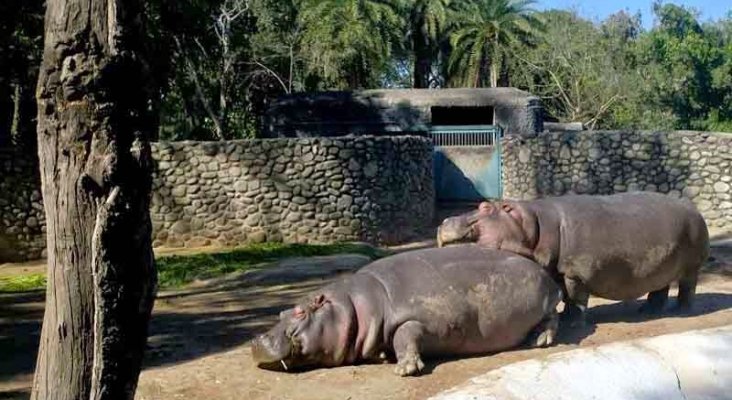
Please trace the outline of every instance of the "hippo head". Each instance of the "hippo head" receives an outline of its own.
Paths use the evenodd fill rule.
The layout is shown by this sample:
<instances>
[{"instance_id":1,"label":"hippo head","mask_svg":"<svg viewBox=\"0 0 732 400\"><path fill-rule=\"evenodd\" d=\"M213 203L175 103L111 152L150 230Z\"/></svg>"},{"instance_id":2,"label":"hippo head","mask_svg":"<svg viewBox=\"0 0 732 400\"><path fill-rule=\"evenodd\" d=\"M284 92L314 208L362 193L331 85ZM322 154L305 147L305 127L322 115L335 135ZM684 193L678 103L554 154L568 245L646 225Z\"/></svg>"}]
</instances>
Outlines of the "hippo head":
<instances>
[{"instance_id":1,"label":"hippo head","mask_svg":"<svg viewBox=\"0 0 732 400\"><path fill-rule=\"evenodd\" d=\"M476 224L483 215L483 211L480 209L452 217L446 218L437 229L437 244L439 248L445 245L458 242L477 242L479 233L476 228Z\"/></svg>"},{"instance_id":2,"label":"hippo head","mask_svg":"<svg viewBox=\"0 0 732 400\"><path fill-rule=\"evenodd\" d=\"M485 247L510 251L530 257L537 240L537 231L535 227L536 219L531 217L520 205L508 202L501 202L493 203L482 201L477 210L453 217L445 219L438 229L437 236L438 247L457 242L473 242Z\"/></svg>"},{"instance_id":3,"label":"hippo head","mask_svg":"<svg viewBox=\"0 0 732 400\"><path fill-rule=\"evenodd\" d=\"M260 368L286 371L304 367L327 366L336 366L344 364L350 356L349 343L352 339L354 312L349 299L325 294L319 294L280 314L280 321L267 332L255 338L251 343L253 359Z\"/></svg>"}]
</instances>

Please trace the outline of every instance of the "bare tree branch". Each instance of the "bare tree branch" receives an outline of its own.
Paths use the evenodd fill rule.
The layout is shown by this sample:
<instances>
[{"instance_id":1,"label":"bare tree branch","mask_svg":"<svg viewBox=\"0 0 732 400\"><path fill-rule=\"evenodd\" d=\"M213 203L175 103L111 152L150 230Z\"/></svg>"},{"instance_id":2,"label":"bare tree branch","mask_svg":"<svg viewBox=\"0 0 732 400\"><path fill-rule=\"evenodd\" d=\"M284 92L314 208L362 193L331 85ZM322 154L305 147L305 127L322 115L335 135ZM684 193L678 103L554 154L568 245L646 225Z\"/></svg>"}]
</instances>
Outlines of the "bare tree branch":
<instances>
[{"instance_id":1,"label":"bare tree branch","mask_svg":"<svg viewBox=\"0 0 732 400\"><path fill-rule=\"evenodd\" d=\"M260 62L255 60L255 61L246 64L258 65L256 66L258 66L264 70L267 74L273 76L279 83L283 89L287 94L291 93L291 86L288 87L288 86L280 76L274 71L265 65Z\"/></svg>"},{"instance_id":2,"label":"bare tree branch","mask_svg":"<svg viewBox=\"0 0 732 400\"><path fill-rule=\"evenodd\" d=\"M184 59L188 70L188 74L194 84L197 95L209 117L212 121L214 125L214 132L219 140L224 140L223 131L219 118L216 114L211 106L207 96L205 95L197 73L192 61L184 49L178 36L174 35L173 38L180 54Z\"/></svg>"}]
</instances>

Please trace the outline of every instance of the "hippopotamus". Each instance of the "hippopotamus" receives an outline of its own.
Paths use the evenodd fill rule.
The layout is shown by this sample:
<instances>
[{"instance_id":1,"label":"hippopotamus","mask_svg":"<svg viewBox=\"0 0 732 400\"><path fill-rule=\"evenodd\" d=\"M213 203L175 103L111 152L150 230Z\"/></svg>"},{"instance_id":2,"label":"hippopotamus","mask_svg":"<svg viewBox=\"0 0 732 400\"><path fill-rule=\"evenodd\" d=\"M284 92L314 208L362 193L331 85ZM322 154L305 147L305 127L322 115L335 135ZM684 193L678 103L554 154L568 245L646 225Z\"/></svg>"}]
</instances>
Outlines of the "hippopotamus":
<instances>
[{"instance_id":1,"label":"hippopotamus","mask_svg":"<svg viewBox=\"0 0 732 400\"><path fill-rule=\"evenodd\" d=\"M473 245L463 245L406 252L375 261L351 275L338 280L299 301L296 306L280 313L279 322L267 332L256 337L251 344L253 358L260 368L291 371L304 368L337 366L396 359L395 373L401 376L416 375L424 368L423 356L483 354L503 350L525 343L537 346L548 346L554 342L559 319L556 307L561 299L561 289L535 262L508 252L486 249Z\"/></svg>"},{"instance_id":2,"label":"hippopotamus","mask_svg":"<svg viewBox=\"0 0 732 400\"><path fill-rule=\"evenodd\" d=\"M574 195L551 197L530 201L481 202L477 210L446 219L438 228L437 236L438 246L456 242L472 242L487 248L506 250L529 258L543 267L560 283L565 293L565 311L562 316L570 319L572 325L582 325L590 294L613 300L635 299L648 293L647 302L641 307L641 311L656 313L662 310L667 300L670 283L678 281L678 305L681 310L692 306L699 271L709 254L709 235L704 219L690 201L658 193L634 192L604 196Z\"/></svg>"}]
</instances>

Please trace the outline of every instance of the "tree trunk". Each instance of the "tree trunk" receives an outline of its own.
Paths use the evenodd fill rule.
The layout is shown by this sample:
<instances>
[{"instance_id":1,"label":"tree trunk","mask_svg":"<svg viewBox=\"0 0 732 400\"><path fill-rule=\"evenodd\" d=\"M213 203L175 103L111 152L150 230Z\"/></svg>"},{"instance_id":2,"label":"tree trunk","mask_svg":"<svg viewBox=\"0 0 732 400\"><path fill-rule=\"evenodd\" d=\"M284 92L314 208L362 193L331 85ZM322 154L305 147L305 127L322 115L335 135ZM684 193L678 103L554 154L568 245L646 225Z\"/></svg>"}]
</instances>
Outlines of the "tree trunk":
<instances>
[{"instance_id":1,"label":"tree trunk","mask_svg":"<svg viewBox=\"0 0 732 400\"><path fill-rule=\"evenodd\" d=\"M423 28L424 22L420 21L414 26L413 35L414 65L413 80L413 88L429 88L429 78L432 62L430 55L430 47L428 41L427 34Z\"/></svg>"},{"instance_id":2,"label":"tree trunk","mask_svg":"<svg viewBox=\"0 0 732 400\"><path fill-rule=\"evenodd\" d=\"M13 113L10 132L11 142L13 146L17 146L21 144L20 124L21 116L20 117L21 110L22 88L20 84L15 82L13 90Z\"/></svg>"},{"instance_id":3,"label":"tree trunk","mask_svg":"<svg viewBox=\"0 0 732 400\"><path fill-rule=\"evenodd\" d=\"M10 128L12 119L12 96L9 83L0 75L0 147L10 146L11 142Z\"/></svg>"},{"instance_id":4,"label":"tree trunk","mask_svg":"<svg viewBox=\"0 0 732 400\"><path fill-rule=\"evenodd\" d=\"M234 61L228 51L228 46L226 46L222 61L223 65L219 82L220 95L219 102L219 122L218 129L220 130L218 134L221 140L225 140L228 132L228 123L229 119L228 108L228 98L230 91L229 84L231 80L231 76Z\"/></svg>"},{"instance_id":5,"label":"tree trunk","mask_svg":"<svg viewBox=\"0 0 732 400\"><path fill-rule=\"evenodd\" d=\"M501 61L502 57L501 53L499 49L499 35L496 30L494 37L494 41L492 44L492 53L490 59L490 87L493 88L498 87L498 83L501 67Z\"/></svg>"},{"instance_id":6,"label":"tree trunk","mask_svg":"<svg viewBox=\"0 0 732 400\"><path fill-rule=\"evenodd\" d=\"M499 65L496 61L492 61L490 65L490 88L494 88L498 87Z\"/></svg>"},{"instance_id":7,"label":"tree trunk","mask_svg":"<svg viewBox=\"0 0 732 400\"><path fill-rule=\"evenodd\" d=\"M37 91L38 111L38 147L47 227L48 265L48 282L45 313L31 399L132 399L137 385L156 285L155 267L151 247L151 228L149 210L152 167L149 140L155 131L155 120L148 105L153 88L144 59L140 4L138 0L47 0L44 50Z\"/></svg>"}]
</instances>

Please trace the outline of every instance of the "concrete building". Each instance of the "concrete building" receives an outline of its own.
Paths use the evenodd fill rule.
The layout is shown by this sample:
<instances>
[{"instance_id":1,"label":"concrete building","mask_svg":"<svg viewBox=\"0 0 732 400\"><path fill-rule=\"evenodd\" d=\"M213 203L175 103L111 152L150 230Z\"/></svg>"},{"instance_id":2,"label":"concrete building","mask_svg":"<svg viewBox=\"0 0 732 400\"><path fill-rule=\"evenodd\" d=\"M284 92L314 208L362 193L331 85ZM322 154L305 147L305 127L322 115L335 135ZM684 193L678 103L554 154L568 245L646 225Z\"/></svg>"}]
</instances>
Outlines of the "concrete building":
<instances>
[{"instance_id":1,"label":"concrete building","mask_svg":"<svg viewBox=\"0 0 732 400\"><path fill-rule=\"evenodd\" d=\"M264 137L295 137L340 136L350 134L368 134L425 133L433 126L499 125L506 135L523 135L532 136L543 131L543 108L539 98L528 93L514 88L486 88L482 89L405 89L344 92L300 93L281 97L270 105L264 119Z\"/></svg>"}]
</instances>

